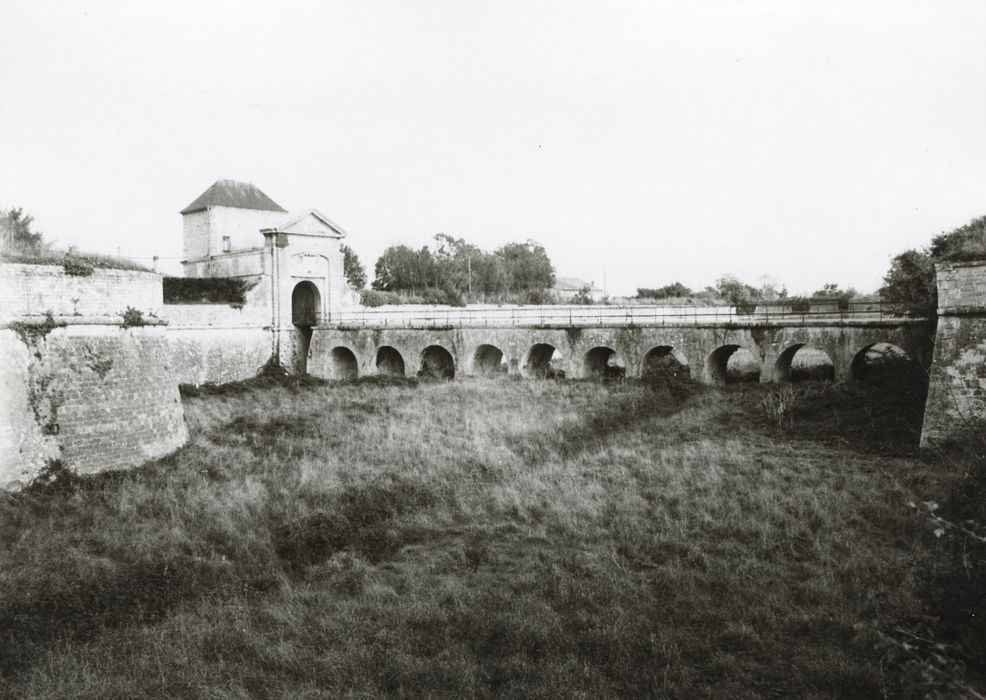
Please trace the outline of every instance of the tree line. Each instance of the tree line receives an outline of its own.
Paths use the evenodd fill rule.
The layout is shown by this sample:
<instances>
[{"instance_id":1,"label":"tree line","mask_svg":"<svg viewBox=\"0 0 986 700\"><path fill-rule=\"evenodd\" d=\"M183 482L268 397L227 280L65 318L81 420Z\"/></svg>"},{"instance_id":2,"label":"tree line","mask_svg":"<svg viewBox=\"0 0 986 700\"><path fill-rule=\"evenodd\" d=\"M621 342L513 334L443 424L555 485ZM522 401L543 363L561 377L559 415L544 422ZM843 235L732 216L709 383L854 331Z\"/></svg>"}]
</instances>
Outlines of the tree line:
<instances>
[{"instance_id":1,"label":"tree line","mask_svg":"<svg viewBox=\"0 0 986 700\"><path fill-rule=\"evenodd\" d=\"M526 301L530 303L542 303L548 300L547 293L555 283L554 267L544 247L533 240L508 243L492 251L486 251L462 239L441 233L434 236L432 245L415 249L405 245L389 246L376 261L370 293L364 293L364 299L381 298L389 302L417 296L425 303L461 303L465 301ZM353 251L343 245L344 266L350 285L357 289L364 289L367 278L366 271Z\"/></svg>"}]
</instances>

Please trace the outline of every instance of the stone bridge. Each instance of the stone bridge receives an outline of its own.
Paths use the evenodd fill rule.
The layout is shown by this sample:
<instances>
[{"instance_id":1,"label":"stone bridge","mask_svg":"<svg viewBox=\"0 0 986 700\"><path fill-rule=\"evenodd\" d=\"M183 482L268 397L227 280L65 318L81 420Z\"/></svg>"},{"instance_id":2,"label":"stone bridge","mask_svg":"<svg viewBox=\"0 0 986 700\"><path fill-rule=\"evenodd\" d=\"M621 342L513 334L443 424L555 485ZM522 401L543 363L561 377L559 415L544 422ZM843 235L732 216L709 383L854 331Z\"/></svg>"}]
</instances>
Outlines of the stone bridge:
<instances>
[{"instance_id":1,"label":"stone bridge","mask_svg":"<svg viewBox=\"0 0 986 700\"><path fill-rule=\"evenodd\" d=\"M829 377L837 381L852 381L869 350L879 343L897 347L924 370L930 365L933 343L933 320L898 316L872 305L807 313L761 308L745 314L733 308L615 307L537 307L364 311L341 314L313 329L305 370L322 378L340 379L371 375L412 376L423 373L447 377L504 373L529 377L558 376L579 379L617 374L633 378L669 373L684 374L711 384L739 378L768 382L790 380L797 355L806 348L831 367Z\"/></svg>"}]
</instances>

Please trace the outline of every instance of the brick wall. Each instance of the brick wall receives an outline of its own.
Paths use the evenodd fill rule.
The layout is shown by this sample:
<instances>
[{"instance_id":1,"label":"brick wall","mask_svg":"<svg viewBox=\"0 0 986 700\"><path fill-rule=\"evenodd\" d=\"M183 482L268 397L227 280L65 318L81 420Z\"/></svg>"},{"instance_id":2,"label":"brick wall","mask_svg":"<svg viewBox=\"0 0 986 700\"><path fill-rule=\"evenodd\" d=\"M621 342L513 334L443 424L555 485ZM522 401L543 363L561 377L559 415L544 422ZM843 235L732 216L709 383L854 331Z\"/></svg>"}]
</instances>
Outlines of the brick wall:
<instances>
[{"instance_id":1,"label":"brick wall","mask_svg":"<svg viewBox=\"0 0 986 700\"><path fill-rule=\"evenodd\" d=\"M151 326L126 329L108 325L69 325L45 333L8 329L0 330L0 344L5 360L0 366L5 384L0 442L0 487L15 488L30 481L51 457L60 457L69 467L84 474L133 467L171 452L185 443L187 434L174 373L174 362L164 326Z\"/></svg>"},{"instance_id":2,"label":"brick wall","mask_svg":"<svg viewBox=\"0 0 986 700\"><path fill-rule=\"evenodd\" d=\"M986 315L986 262L968 262L964 263L944 263L936 266L937 278L939 314L948 314L968 312L978 312Z\"/></svg>"},{"instance_id":3,"label":"brick wall","mask_svg":"<svg viewBox=\"0 0 986 700\"><path fill-rule=\"evenodd\" d=\"M943 264L937 266L939 314L932 368L922 436L922 446L945 440L975 425L977 421L986 420L986 262Z\"/></svg>"}]
</instances>

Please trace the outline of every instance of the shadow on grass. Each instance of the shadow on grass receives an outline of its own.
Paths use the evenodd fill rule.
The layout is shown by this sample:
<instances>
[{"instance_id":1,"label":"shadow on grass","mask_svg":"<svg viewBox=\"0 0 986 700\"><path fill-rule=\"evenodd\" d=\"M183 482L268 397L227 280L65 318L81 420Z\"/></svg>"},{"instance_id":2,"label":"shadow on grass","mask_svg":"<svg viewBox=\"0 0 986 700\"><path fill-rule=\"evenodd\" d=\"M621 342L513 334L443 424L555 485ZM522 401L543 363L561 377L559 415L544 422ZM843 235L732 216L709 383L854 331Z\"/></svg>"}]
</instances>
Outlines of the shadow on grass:
<instances>
[{"instance_id":1,"label":"shadow on grass","mask_svg":"<svg viewBox=\"0 0 986 700\"><path fill-rule=\"evenodd\" d=\"M103 491L134 475L125 473L82 478L55 465L40 481L22 493L3 496L7 525L50 518L61 521L50 528L80 555L89 560L63 569L52 563L38 573L45 575L34 590L23 590L0 603L0 696L6 682L38 662L61 643L90 641L117 627L152 624L166 617L178 606L207 597L228 598L266 594L280 586L284 574L303 575L308 567L340 553L352 553L376 564L393 556L405 545L423 538L417 528L401 521L401 517L438 503L441 496L427 485L392 475L344 488L326 497L291 492L286 499L271 501L250 528L269 531L270 550L259 549L243 560L195 555L208 550L204 539L209 535L192 533L183 522L181 509L172 516L193 539L183 547L188 554L136 555L131 561L118 554L105 558L106 541L74 536L82 510L99 509Z\"/></svg>"},{"instance_id":2,"label":"shadow on grass","mask_svg":"<svg viewBox=\"0 0 986 700\"><path fill-rule=\"evenodd\" d=\"M553 453L569 458L646 424L656 418L666 418L683 410L696 397L704 394L711 389L688 379L662 379L654 382L630 380L610 385L611 389L603 394L605 401L585 414L582 420L551 430L533 430L527 433L517 447L523 457L534 464Z\"/></svg>"},{"instance_id":3,"label":"shadow on grass","mask_svg":"<svg viewBox=\"0 0 986 700\"><path fill-rule=\"evenodd\" d=\"M907 373L873 373L864 380L848 384L812 383L771 387L768 392L789 392L791 399L788 422L783 431L786 438L835 439L855 450L890 455L912 455L919 447L928 383L927 375L919 371ZM764 415L762 405L758 414Z\"/></svg>"},{"instance_id":4,"label":"shadow on grass","mask_svg":"<svg viewBox=\"0 0 986 700\"><path fill-rule=\"evenodd\" d=\"M419 540L421 534L414 529L397 523L401 516L432 506L439 500L438 495L426 486L388 473L368 483L345 487L326 501L319 504L315 511L299 516L296 511L275 513L269 515L271 533L276 553L288 569L296 572L343 551L359 553L371 562L378 563L393 556L406 544Z\"/></svg>"}]
</instances>

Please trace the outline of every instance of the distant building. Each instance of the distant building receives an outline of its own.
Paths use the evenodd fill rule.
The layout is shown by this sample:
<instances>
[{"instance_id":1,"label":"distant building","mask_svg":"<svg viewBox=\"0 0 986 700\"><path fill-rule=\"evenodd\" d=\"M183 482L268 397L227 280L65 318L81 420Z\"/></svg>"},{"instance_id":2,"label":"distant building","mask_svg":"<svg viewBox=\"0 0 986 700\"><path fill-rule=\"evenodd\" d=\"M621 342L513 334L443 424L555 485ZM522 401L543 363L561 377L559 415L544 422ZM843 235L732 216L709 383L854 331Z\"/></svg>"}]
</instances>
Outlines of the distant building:
<instances>
[{"instance_id":1,"label":"distant building","mask_svg":"<svg viewBox=\"0 0 986 700\"><path fill-rule=\"evenodd\" d=\"M557 278L554 286L551 291L556 300L560 302L567 302L577 295L583 290L588 288L588 296L594 302L600 302L605 296L605 291L594 286L594 282L590 282L577 278L566 278Z\"/></svg>"}]
</instances>

